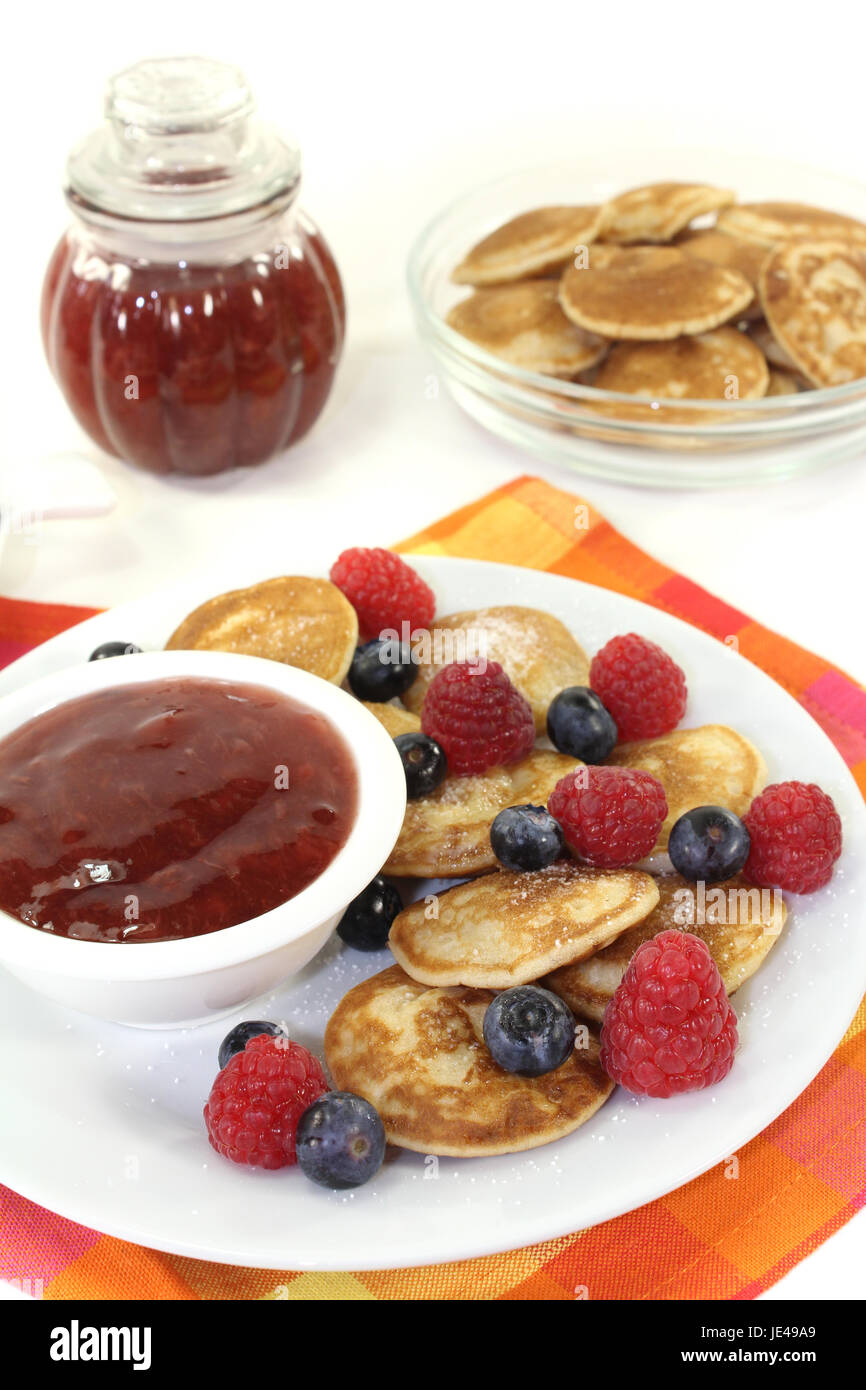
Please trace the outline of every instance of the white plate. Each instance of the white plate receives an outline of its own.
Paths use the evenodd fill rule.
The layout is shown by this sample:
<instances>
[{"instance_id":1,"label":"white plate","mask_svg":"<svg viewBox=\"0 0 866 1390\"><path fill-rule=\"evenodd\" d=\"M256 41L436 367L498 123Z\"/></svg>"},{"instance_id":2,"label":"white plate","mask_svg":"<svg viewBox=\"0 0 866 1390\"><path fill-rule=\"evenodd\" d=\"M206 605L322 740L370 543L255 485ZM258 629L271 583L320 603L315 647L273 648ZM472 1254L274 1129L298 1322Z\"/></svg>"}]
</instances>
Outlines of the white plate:
<instances>
[{"instance_id":1,"label":"white plate","mask_svg":"<svg viewBox=\"0 0 866 1390\"><path fill-rule=\"evenodd\" d=\"M588 1125L564 1140L526 1155L437 1162L406 1152L353 1194L330 1193L307 1183L298 1171L249 1172L220 1159L208 1146L201 1117L226 1022L191 1031L155 1034L108 1025L53 1007L6 975L0 975L0 1180L32 1199L87 1226L169 1252L263 1268L333 1270L396 1267L466 1258L560 1236L635 1208L685 1183L736 1151L793 1101L820 1069L847 1028L866 986L866 865L853 851L866 834L866 808L841 758L810 716L773 681L722 643L657 610L599 588L528 569L425 557L414 562L436 590L439 612L507 601L542 607L562 618L591 652L614 634L636 629L661 643L685 668L691 690L686 723L728 722L756 742L767 758L771 778L814 780L832 795L843 818L847 846L830 886L818 894L794 900L784 936L758 974L735 997L742 1047L729 1078L710 1091L662 1102L638 1100L618 1091ZM189 608L208 595L264 577L225 566L187 586L126 604L53 639L0 674L0 693L80 659L109 637L159 647ZM299 978L244 1014L288 1020L294 1038L319 1049L326 1018L347 988L389 963L389 952L364 955L346 949L334 938Z\"/></svg>"}]
</instances>

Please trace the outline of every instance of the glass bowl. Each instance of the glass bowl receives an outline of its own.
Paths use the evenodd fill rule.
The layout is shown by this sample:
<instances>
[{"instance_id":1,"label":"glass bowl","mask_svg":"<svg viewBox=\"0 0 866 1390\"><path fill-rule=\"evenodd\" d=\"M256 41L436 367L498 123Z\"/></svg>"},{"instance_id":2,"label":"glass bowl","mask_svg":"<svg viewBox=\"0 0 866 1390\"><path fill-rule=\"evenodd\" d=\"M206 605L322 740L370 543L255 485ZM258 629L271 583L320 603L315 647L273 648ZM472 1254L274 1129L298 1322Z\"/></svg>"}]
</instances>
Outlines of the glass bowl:
<instances>
[{"instance_id":1,"label":"glass bowl","mask_svg":"<svg viewBox=\"0 0 866 1390\"><path fill-rule=\"evenodd\" d=\"M602 202L627 188L668 179L703 182L734 189L740 201L785 200L807 203L845 213L866 222L866 186L777 159L717 152L657 152L601 153L569 165L556 165L509 175L457 199L425 228L411 250L408 267L409 292L419 333L432 352L456 401L479 423L509 441L586 475L653 486L718 486L787 477L812 470L866 451L866 378L831 388L747 401L645 400L519 369L476 346L448 326L444 316L468 291L450 282L450 273L472 244L517 213L545 204Z\"/></svg>"}]
</instances>

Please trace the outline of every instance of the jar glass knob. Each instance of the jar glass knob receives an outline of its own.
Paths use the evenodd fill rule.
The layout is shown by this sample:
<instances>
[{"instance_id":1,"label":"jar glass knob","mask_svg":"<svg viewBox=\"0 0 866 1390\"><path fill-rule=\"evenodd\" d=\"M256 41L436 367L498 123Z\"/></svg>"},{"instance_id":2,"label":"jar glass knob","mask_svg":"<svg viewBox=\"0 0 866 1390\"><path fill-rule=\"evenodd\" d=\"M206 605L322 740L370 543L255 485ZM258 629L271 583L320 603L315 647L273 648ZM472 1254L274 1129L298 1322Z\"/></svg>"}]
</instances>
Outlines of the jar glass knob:
<instances>
[{"instance_id":1,"label":"jar glass knob","mask_svg":"<svg viewBox=\"0 0 866 1390\"><path fill-rule=\"evenodd\" d=\"M158 136L210 131L248 118L256 107L244 74L233 65L197 57L144 60L111 78L106 94L105 115L112 123L124 130L138 130L147 135Z\"/></svg>"}]
</instances>

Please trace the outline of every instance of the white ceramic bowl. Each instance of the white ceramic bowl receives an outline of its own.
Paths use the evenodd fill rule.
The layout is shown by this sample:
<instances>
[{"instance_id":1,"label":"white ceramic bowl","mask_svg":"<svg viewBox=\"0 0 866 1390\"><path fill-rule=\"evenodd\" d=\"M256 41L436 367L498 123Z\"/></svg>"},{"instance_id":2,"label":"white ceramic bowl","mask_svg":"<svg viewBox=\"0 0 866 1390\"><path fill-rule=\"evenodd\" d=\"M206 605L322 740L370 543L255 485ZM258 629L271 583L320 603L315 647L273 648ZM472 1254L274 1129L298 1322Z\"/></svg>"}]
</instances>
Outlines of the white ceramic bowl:
<instances>
[{"instance_id":1,"label":"white ceramic bowl","mask_svg":"<svg viewBox=\"0 0 866 1390\"><path fill-rule=\"evenodd\" d=\"M183 940L124 945L76 940L41 931L0 910L0 963L25 983L63 1005L116 1022L145 1027L192 1026L236 1010L303 968L321 948L348 904L382 868L399 833L405 808L405 778L396 746L380 724L352 695L305 671L263 659L229 653L161 651L82 664L45 677L0 700L0 739L27 721L60 704L93 691L172 677L200 677L264 686L317 710L341 733L353 756L358 780L358 814L347 841L321 875L293 898L264 914L236 926ZM124 775L120 757L117 776Z\"/></svg>"}]
</instances>

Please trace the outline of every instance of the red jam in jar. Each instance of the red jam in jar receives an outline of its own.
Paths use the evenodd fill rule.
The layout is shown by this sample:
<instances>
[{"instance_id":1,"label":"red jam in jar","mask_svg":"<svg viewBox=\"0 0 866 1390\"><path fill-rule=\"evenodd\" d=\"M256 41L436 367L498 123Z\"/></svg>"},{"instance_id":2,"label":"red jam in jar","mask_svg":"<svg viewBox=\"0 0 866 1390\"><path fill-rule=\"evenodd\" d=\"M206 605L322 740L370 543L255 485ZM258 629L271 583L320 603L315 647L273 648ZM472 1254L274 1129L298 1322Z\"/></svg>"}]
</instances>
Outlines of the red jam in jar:
<instances>
[{"instance_id":1,"label":"red jam in jar","mask_svg":"<svg viewBox=\"0 0 866 1390\"><path fill-rule=\"evenodd\" d=\"M117 687L70 700L31 720L0 742L0 907L37 929L92 942L136 943L174 940L217 931L259 916L295 896L323 872L349 837L356 813L357 781L352 756L342 737L322 715L264 687L185 677Z\"/></svg>"},{"instance_id":2,"label":"red jam in jar","mask_svg":"<svg viewBox=\"0 0 866 1390\"><path fill-rule=\"evenodd\" d=\"M345 304L339 272L321 232L295 205L300 181L300 155L255 119L255 108L243 75L222 63L183 58L146 61L116 76L108 87L106 124L74 151L68 163L65 190L74 221L49 262L42 295L42 332L49 364L79 424L103 449L152 472L206 475L260 463L299 440L317 419L330 391L345 335Z\"/></svg>"}]
</instances>

